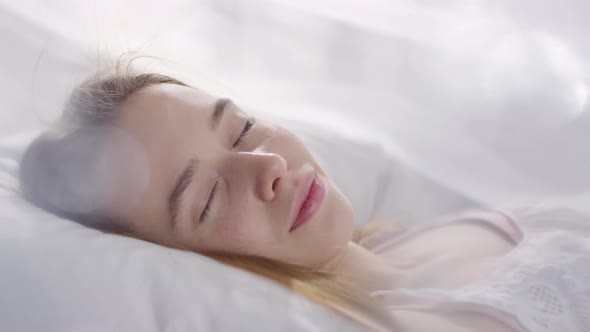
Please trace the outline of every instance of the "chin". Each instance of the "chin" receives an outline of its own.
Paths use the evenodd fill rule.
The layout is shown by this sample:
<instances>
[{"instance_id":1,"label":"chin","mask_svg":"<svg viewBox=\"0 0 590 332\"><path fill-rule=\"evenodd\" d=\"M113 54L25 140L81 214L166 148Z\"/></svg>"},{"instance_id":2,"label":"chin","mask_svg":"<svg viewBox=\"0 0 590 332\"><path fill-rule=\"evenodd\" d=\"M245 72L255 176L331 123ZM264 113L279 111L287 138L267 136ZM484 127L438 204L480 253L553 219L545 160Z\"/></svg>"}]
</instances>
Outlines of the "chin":
<instances>
[{"instance_id":1,"label":"chin","mask_svg":"<svg viewBox=\"0 0 590 332\"><path fill-rule=\"evenodd\" d=\"M346 242L352 239L353 234L355 226L354 222L355 218L354 213L352 206L348 200L332 182L331 188L330 189L334 208L332 209L334 215L330 217L332 217L338 225L335 225L347 240Z\"/></svg>"},{"instance_id":2,"label":"chin","mask_svg":"<svg viewBox=\"0 0 590 332\"><path fill-rule=\"evenodd\" d=\"M336 247L341 248L347 246L348 242L352 240L355 226L354 221L354 215L352 207L345 198L342 196L335 199L332 210L329 216L326 216L330 221L328 226L332 239L331 243Z\"/></svg>"}]
</instances>

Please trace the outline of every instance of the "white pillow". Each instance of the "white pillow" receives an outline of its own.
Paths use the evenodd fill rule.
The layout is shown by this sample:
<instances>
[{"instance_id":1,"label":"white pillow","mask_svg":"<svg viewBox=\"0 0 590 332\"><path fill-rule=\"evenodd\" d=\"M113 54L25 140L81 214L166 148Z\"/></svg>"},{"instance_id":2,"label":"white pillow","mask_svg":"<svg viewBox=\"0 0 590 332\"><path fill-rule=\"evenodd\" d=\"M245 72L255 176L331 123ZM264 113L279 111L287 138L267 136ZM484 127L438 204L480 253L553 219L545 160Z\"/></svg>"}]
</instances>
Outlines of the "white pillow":
<instances>
[{"instance_id":1,"label":"white pillow","mask_svg":"<svg viewBox=\"0 0 590 332\"><path fill-rule=\"evenodd\" d=\"M170 249L135 239L103 233L54 216L30 205L11 189L17 185L18 161L27 144L37 135L37 130L0 138L0 236L1 240L0 263L3 295L0 299L1 329L10 331L212 331L247 330L274 331L353 331L359 328L337 314L295 295L264 279L193 253ZM304 120L300 113L299 121L288 121L293 131L300 135L351 201L357 212L358 220L366 220L375 208L379 191L384 189L383 178L391 175L387 170L391 159L380 144L348 135L326 121Z\"/></svg>"},{"instance_id":2,"label":"white pillow","mask_svg":"<svg viewBox=\"0 0 590 332\"><path fill-rule=\"evenodd\" d=\"M2 295L0 299L1 318L0 326L3 331L259 331L326 331L331 330L354 331L359 330L346 320L263 279L237 269L227 267L196 254L162 247L143 241L102 233L52 216L30 206L12 194L2 193L0 203L3 213L0 223L1 250L0 256Z\"/></svg>"}]
</instances>

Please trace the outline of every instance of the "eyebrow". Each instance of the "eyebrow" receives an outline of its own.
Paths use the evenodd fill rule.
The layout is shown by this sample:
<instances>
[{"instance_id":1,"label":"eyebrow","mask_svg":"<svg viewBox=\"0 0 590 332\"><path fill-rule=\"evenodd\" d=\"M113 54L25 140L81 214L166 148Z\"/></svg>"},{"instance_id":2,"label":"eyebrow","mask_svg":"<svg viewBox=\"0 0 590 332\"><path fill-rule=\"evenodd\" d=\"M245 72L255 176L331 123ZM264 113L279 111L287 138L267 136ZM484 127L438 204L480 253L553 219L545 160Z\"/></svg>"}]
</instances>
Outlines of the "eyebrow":
<instances>
[{"instance_id":1,"label":"eyebrow","mask_svg":"<svg viewBox=\"0 0 590 332\"><path fill-rule=\"evenodd\" d=\"M168 201L168 207L172 228L174 229L177 223L181 208L182 197L190 185L194 175L198 169L199 161L198 157L194 156L188 161L187 165L177 180L173 190L169 196ZM209 128L214 131L218 128L226 109L226 105L232 101L227 98L221 98L216 101L209 123Z\"/></svg>"}]
</instances>

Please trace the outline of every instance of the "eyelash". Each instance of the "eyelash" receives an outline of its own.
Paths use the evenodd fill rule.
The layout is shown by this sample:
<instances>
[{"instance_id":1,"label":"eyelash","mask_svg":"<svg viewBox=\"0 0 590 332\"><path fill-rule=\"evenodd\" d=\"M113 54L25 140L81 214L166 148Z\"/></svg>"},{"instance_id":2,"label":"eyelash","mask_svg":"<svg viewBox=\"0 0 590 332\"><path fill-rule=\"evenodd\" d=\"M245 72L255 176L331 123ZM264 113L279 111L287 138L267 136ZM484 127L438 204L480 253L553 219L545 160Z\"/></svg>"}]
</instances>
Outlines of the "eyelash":
<instances>
[{"instance_id":1,"label":"eyelash","mask_svg":"<svg viewBox=\"0 0 590 332\"><path fill-rule=\"evenodd\" d=\"M250 130L254 125L256 121L255 118L249 118L242 132L236 141L233 145L233 149L234 148L240 144L243 138L247 135Z\"/></svg>"},{"instance_id":2,"label":"eyelash","mask_svg":"<svg viewBox=\"0 0 590 332\"><path fill-rule=\"evenodd\" d=\"M214 186L211 193L208 201L200 217L199 222L201 222L201 223L206 219L209 214L209 212L213 203L213 202L217 188L218 181L217 181Z\"/></svg>"},{"instance_id":3,"label":"eyelash","mask_svg":"<svg viewBox=\"0 0 590 332\"><path fill-rule=\"evenodd\" d=\"M216 182L211 193L208 201L199 219L199 223L205 221L210 212L211 207L212 207L217 188L218 181ZM233 146L234 148L240 144L243 138L247 135L250 130L254 125L256 121L255 118L249 118L242 132L236 141Z\"/></svg>"}]
</instances>

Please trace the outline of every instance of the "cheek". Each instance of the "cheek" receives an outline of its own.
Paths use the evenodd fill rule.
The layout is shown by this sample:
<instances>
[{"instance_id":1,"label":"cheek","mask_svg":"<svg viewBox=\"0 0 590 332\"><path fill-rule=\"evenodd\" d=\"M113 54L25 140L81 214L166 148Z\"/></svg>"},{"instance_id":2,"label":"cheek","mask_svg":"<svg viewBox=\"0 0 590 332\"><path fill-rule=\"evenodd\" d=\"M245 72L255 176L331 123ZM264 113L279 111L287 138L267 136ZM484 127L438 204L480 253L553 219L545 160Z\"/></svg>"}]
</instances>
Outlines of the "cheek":
<instances>
[{"instance_id":1,"label":"cheek","mask_svg":"<svg viewBox=\"0 0 590 332\"><path fill-rule=\"evenodd\" d=\"M242 253L251 253L257 250L258 246L263 243L268 231L263 222L262 217L257 215L253 209L235 209L216 221L217 223L213 230L210 239L215 243L210 243L215 249L219 250Z\"/></svg>"},{"instance_id":2,"label":"cheek","mask_svg":"<svg viewBox=\"0 0 590 332\"><path fill-rule=\"evenodd\" d=\"M300 149L303 145L302 141L292 132L286 128L274 125L271 125L266 128L262 134L264 138L263 145L274 146L292 147L296 146Z\"/></svg>"},{"instance_id":3,"label":"cheek","mask_svg":"<svg viewBox=\"0 0 590 332\"><path fill-rule=\"evenodd\" d=\"M297 152L298 151L305 152L307 151L305 144L301 141L299 137L292 132L284 128L282 128L277 130L276 136L278 141L282 143L282 144L291 148L295 148Z\"/></svg>"},{"instance_id":4,"label":"cheek","mask_svg":"<svg viewBox=\"0 0 590 332\"><path fill-rule=\"evenodd\" d=\"M337 193L335 199L337 202L338 209L340 214L339 218L341 218L342 222L342 227L352 236L355 227L354 220L355 216L354 215L354 211L351 204L345 196L341 193L337 187L333 184L334 191Z\"/></svg>"},{"instance_id":5,"label":"cheek","mask_svg":"<svg viewBox=\"0 0 590 332\"><path fill-rule=\"evenodd\" d=\"M326 202L324 217L326 222L326 230L331 236L332 245L341 246L347 244L352 237L354 230L354 212L351 205L334 184L330 182L329 189L330 193L329 198Z\"/></svg>"}]
</instances>

